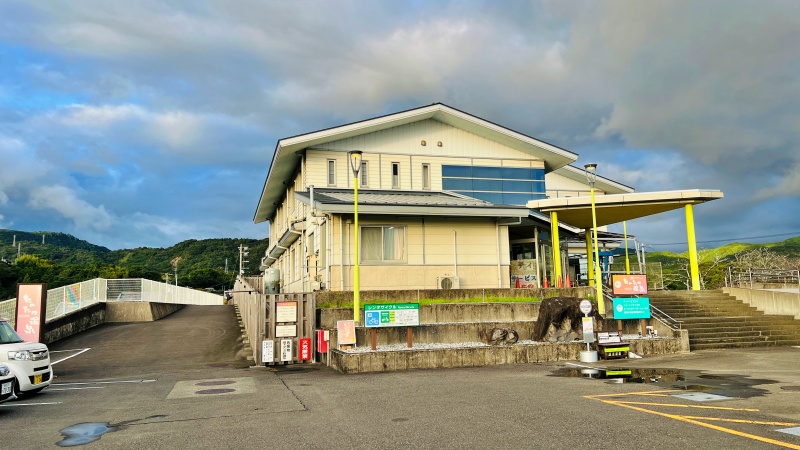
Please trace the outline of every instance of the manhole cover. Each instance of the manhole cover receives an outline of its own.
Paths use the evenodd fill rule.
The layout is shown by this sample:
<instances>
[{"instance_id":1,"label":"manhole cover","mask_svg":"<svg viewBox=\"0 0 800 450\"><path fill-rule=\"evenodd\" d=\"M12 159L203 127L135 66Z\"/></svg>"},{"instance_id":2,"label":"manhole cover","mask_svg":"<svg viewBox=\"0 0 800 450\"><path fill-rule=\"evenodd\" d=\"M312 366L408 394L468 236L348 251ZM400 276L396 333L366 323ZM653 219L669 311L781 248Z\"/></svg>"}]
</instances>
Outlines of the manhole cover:
<instances>
[{"instance_id":1,"label":"manhole cover","mask_svg":"<svg viewBox=\"0 0 800 450\"><path fill-rule=\"evenodd\" d=\"M196 386L215 386L226 385L235 384L235 381L229 380L219 380L217 381L207 381L196 383Z\"/></svg>"},{"instance_id":2,"label":"manhole cover","mask_svg":"<svg viewBox=\"0 0 800 450\"><path fill-rule=\"evenodd\" d=\"M234 392L237 391L234 389L208 389L204 390L201 390L196 392L196 394L222 394Z\"/></svg>"},{"instance_id":3,"label":"manhole cover","mask_svg":"<svg viewBox=\"0 0 800 450\"><path fill-rule=\"evenodd\" d=\"M782 386L781 388L782 390L793 391L800 391L800 385L794 385L792 386Z\"/></svg>"}]
</instances>

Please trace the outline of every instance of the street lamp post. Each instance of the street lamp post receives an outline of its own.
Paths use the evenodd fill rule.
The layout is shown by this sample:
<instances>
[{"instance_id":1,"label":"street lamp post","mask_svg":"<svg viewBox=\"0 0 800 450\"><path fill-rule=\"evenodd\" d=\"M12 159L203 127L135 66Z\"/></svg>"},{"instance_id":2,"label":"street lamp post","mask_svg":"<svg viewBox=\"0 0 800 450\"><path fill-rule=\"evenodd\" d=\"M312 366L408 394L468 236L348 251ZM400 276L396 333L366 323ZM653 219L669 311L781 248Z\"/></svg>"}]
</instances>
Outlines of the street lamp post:
<instances>
[{"instance_id":1,"label":"street lamp post","mask_svg":"<svg viewBox=\"0 0 800 450\"><path fill-rule=\"evenodd\" d=\"M359 244L358 204L358 178L362 162L362 151L355 150L348 152L348 156L353 173L354 199L354 222L355 226L354 239L354 248L355 260L354 273L353 316L356 323L360 322L360 272L359 261L360 257Z\"/></svg>"},{"instance_id":2,"label":"street lamp post","mask_svg":"<svg viewBox=\"0 0 800 450\"><path fill-rule=\"evenodd\" d=\"M602 317L605 313L605 308L602 287L602 274L600 270L598 242L596 213L595 200L595 183L597 176L596 169L598 164L587 164L584 166L586 173L587 179L590 185L591 205L592 219L594 238L594 256L592 257L595 270L595 277L596 295L598 306L598 312Z\"/></svg>"}]
</instances>

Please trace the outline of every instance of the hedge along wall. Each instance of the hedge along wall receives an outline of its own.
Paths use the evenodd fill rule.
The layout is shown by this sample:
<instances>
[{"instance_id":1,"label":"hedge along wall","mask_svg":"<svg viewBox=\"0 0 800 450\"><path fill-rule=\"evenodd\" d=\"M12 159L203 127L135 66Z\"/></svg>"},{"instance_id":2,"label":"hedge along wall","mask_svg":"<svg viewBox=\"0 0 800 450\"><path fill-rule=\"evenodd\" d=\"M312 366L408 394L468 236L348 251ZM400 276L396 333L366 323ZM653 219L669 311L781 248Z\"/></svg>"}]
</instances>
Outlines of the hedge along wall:
<instances>
[{"instance_id":1,"label":"hedge along wall","mask_svg":"<svg viewBox=\"0 0 800 450\"><path fill-rule=\"evenodd\" d=\"M488 299L492 297L507 298L536 298L540 299L560 296L585 298L593 296L596 292L594 287L576 287L578 288L547 289L463 289L441 290L437 289L425 290L394 290L360 291L360 300L361 304L381 302L414 302L423 299L441 299L455 303L469 299L481 298ZM340 307L351 306L353 302L353 291L317 291L316 296L316 304L328 307Z\"/></svg>"}]
</instances>

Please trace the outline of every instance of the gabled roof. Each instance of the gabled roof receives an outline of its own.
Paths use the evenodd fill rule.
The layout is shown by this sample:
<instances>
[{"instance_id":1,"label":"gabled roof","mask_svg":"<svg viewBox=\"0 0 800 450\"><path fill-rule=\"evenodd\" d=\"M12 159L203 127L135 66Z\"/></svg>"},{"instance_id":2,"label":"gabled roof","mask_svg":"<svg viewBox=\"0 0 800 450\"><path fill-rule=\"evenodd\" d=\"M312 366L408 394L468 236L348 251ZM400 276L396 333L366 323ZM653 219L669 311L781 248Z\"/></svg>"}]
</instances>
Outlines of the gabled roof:
<instances>
[{"instance_id":1,"label":"gabled roof","mask_svg":"<svg viewBox=\"0 0 800 450\"><path fill-rule=\"evenodd\" d=\"M526 206L516 205L499 205L447 191L406 191L360 190L358 196L359 214L380 214L426 216L509 217L527 217L529 211ZM313 208L323 213L353 213L354 190L326 188L313 189ZM303 203L311 204L312 192L295 192L295 198Z\"/></svg>"},{"instance_id":2,"label":"gabled roof","mask_svg":"<svg viewBox=\"0 0 800 450\"><path fill-rule=\"evenodd\" d=\"M254 222L258 223L271 219L285 192L283 182L288 180L295 174L299 161L298 155L305 149L345 138L374 132L424 120L432 119L526 153L544 161L547 173L576 161L578 156L572 152L469 114L441 103L435 103L431 105L308 133L282 139L277 142L269 170L254 217Z\"/></svg>"}]
</instances>

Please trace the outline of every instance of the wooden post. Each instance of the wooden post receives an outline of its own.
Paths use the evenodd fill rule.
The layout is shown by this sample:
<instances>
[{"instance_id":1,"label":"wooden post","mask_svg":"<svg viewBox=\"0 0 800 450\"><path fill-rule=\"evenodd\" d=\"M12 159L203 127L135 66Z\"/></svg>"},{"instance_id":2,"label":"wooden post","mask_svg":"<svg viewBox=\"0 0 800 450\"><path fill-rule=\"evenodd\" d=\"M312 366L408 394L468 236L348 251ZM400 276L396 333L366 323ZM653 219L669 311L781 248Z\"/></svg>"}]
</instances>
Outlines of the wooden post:
<instances>
[{"instance_id":1,"label":"wooden post","mask_svg":"<svg viewBox=\"0 0 800 450\"><path fill-rule=\"evenodd\" d=\"M620 333L621 334L623 330L623 325L622 320L617 320L617 328Z\"/></svg>"},{"instance_id":2,"label":"wooden post","mask_svg":"<svg viewBox=\"0 0 800 450\"><path fill-rule=\"evenodd\" d=\"M371 348L373 351L377 349L377 335L376 328L372 328L370 329L371 337Z\"/></svg>"},{"instance_id":3,"label":"wooden post","mask_svg":"<svg viewBox=\"0 0 800 450\"><path fill-rule=\"evenodd\" d=\"M412 329L411 327L407 327L407 346L408 348L412 348L412 336L413 334Z\"/></svg>"},{"instance_id":4,"label":"wooden post","mask_svg":"<svg viewBox=\"0 0 800 450\"><path fill-rule=\"evenodd\" d=\"M640 319L640 330L641 336L646 336L646 320L644 319Z\"/></svg>"}]
</instances>

